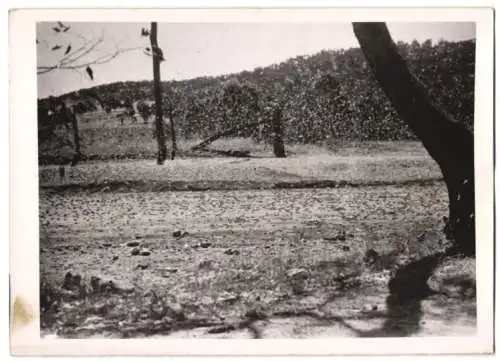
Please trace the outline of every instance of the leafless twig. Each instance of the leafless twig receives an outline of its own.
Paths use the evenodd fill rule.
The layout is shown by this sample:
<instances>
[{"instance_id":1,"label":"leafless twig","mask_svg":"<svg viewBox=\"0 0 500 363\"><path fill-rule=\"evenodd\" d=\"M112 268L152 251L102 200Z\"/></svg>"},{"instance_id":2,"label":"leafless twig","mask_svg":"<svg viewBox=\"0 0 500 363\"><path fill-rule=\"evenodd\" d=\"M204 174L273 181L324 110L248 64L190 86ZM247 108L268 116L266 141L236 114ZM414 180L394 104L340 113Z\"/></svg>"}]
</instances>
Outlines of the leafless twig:
<instances>
[{"instance_id":1,"label":"leafless twig","mask_svg":"<svg viewBox=\"0 0 500 363\"><path fill-rule=\"evenodd\" d=\"M66 47L68 53L64 55L58 60L52 64L37 66L37 75L48 73L55 70L71 70L73 71L95 65L107 63L124 53L142 48L142 46L137 46L125 48L120 46L120 44L115 42L113 45L114 49L111 51L106 51L98 48L104 44L105 39L104 32L96 39L90 39L81 34L73 32L67 32L65 33L83 41L82 44L71 51L70 46ZM46 40L38 40L49 48L50 48ZM90 55L94 55L89 59L83 60L84 57L90 57Z\"/></svg>"}]
</instances>

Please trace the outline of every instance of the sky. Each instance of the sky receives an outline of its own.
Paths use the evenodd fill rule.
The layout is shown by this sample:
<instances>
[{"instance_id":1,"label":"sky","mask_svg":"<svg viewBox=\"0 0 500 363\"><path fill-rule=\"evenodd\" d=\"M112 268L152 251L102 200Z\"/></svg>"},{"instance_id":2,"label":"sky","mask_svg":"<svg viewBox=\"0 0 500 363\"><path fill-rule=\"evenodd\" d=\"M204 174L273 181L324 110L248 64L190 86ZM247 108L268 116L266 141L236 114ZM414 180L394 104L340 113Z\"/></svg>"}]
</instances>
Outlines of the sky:
<instances>
[{"instance_id":1,"label":"sky","mask_svg":"<svg viewBox=\"0 0 500 363\"><path fill-rule=\"evenodd\" d=\"M158 42L164 53L166 59L161 66L161 80L181 80L204 76L215 76L263 67L300 55L311 55L325 49L334 49L359 47L350 23L165 23L158 23ZM81 45L84 38L91 41L102 37L103 40L95 50L77 62L95 59L103 54L113 52L116 48L126 49L135 48L121 54L108 63L92 66L95 80L91 81L85 74L84 69L79 71L59 69L38 76L38 97L42 98L51 95L57 95L84 88L120 81L152 80L152 58L144 54L143 49L149 46L149 38L140 36L142 27L149 29L150 23L95 23L67 23L71 29L65 33L57 33L52 29L57 23L37 23L37 30L37 66L51 66L59 61L70 43L72 52ZM387 23L388 27L394 40L410 42L414 40L422 42L428 39L435 41L442 39L450 41L457 41L475 38L475 23L439 22L441 23ZM53 45L61 45L60 49L52 51Z\"/></svg>"}]
</instances>

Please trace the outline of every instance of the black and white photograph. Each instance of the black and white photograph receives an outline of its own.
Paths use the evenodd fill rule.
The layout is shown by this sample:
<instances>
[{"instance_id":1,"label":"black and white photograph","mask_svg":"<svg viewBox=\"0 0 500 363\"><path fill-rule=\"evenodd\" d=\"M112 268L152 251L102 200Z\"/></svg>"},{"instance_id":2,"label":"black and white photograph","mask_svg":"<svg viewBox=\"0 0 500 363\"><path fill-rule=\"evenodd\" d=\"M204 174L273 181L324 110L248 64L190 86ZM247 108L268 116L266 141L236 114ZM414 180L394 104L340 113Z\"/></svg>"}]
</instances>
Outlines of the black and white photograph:
<instances>
[{"instance_id":1,"label":"black and white photograph","mask_svg":"<svg viewBox=\"0 0 500 363\"><path fill-rule=\"evenodd\" d=\"M33 68L14 81L12 132L21 140L14 158L26 167L13 165L13 222L28 218L34 226L13 228L10 257L15 271L11 277L11 334L24 328L46 350L58 341L87 344L77 354L93 354L92 342L106 341L116 347L112 354L130 353L129 344L158 342L176 340L185 340L185 352L212 344L232 354L231 345L207 342L266 340L268 355L279 340L343 339L346 345L324 343L328 354L359 353L385 345L389 353L403 346L384 338L421 338L407 353L487 353L493 351L493 51L493 11L489 9L460 9L337 10L332 8L320 11L184 10L145 11L93 10L46 10L19 17L33 28L33 34L22 34L14 53L33 52L22 61ZM30 245L35 258L23 258ZM20 275L32 271L29 285ZM34 300L21 292L29 286ZM19 345L25 355L35 352ZM34 154L22 150L29 143ZM30 181L31 192L21 186ZM432 344L450 338L450 343Z\"/></svg>"}]
</instances>

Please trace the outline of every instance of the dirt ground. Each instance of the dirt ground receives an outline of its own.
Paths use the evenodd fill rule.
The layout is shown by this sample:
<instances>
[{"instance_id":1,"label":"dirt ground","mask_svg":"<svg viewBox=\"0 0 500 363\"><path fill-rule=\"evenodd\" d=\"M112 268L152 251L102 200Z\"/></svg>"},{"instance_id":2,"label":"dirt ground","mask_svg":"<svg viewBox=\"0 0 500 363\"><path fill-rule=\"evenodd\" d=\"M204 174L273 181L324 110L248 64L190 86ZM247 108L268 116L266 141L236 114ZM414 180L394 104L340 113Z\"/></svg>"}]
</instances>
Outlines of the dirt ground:
<instances>
[{"instance_id":1,"label":"dirt ground","mask_svg":"<svg viewBox=\"0 0 500 363\"><path fill-rule=\"evenodd\" d=\"M434 165L425 156L399 157L389 158L291 158L281 161L262 159L178 160L174 166L157 167L148 162L87 164L77 167L72 180L59 180L50 166L40 170L40 256L43 335L49 337L139 337L260 338L366 336L445 336L474 334L476 321L475 296L475 262L470 259L443 259L433 272L428 284L439 293L426 298L396 299L387 285L406 265L443 250L446 246L442 233L442 216L447 215L447 194ZM97 174L100 188L115 180L183 181L188 184L200 179L233 183L240 187L206 191L151 191L130 189L88 189L84 185L95 181ZM332 180L340 172L343 181L364 181L370 176L387 184L347 186L334 188L267 188L266 181ZM237 180L253 180L264 185L263 189L242 187ZM426 180L422 184L408 182Z\"/></svg>"}]
</instances>

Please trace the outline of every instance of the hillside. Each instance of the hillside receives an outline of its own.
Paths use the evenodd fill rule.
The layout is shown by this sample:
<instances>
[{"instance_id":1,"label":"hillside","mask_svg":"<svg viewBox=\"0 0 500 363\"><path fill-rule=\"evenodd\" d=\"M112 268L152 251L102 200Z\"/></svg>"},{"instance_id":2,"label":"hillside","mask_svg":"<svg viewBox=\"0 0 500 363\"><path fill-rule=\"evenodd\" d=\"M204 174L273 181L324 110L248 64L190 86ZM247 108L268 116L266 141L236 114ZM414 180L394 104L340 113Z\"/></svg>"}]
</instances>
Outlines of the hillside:
<instances>
[{"instance_id":1,"label":"hillside","mask_svg":"<svg viewBox=\"0 0 500 363\"><path fill-rule=\"evenodd\" d=\"M374 78L359 48L326 50L310 56L298 56L270 66L234 74L215 77L202 77L190 80L163 82L166 107L172 105L180 139L203 138L227 127L254 121L260 117L268 117L278 102L284 106L283 116L286 142L301 143L314 143L331 140L401 140L414 139L414 136L398 116ZM475 40L456 42L440 41L434 44L429 40L423 43L415 41L410 44L399 42L398 46L413 72L428 86L433 98L439 102L449 114L472 129L474 107ZM79 91L79 96L95 91L109 110L118 109L125 104L136 104L140 101L152 100L152 81L131 82L127 81L98 86L91 89ZM261 139L270 133L265 130L249 130L240 136ZM253 96L246 98L237 93L242 89ZM75 93L60 96L64 98L76 98Z\"/></svg>"}]
</instances>

